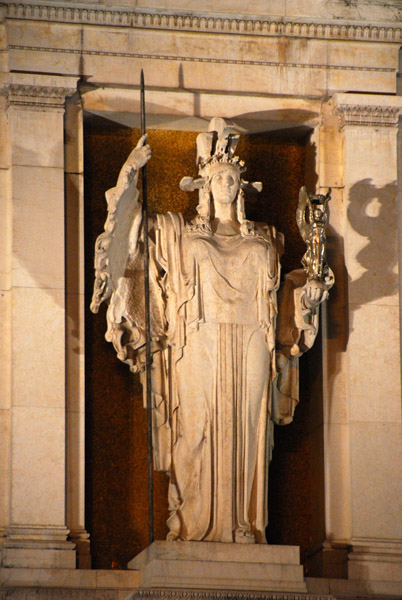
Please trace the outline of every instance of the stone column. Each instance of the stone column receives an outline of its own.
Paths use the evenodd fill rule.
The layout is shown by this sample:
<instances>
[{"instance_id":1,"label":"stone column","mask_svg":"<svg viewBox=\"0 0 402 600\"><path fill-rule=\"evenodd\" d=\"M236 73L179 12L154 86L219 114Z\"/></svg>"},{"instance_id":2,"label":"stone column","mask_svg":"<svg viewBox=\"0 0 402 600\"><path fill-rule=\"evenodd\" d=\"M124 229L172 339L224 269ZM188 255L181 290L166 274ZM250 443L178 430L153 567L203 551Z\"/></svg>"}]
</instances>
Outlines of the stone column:
<instances>
[{"instance_id":1,"label":"stone column","mask_svg":"<svg viewBox=\"0 0 402 600\"><path fill-rule=\"evenodd\" d=\"M67 433L67 525L70 531L69 539L75 542L79 568L91 568L91 560L89 549L89 536L85 528L85 333L84 314L85 310L84 285L84 192L83 169L83 111L79 92L66 99L65 126L65 172L66 246L66 371Z\"/></svg>"},{"instance_id":2,"label":"stone column","mask_svg":"<svg viewBox=\"0 0 402 600\"><path fill-rule=\"evenodd\" d=\"M402 99L395 96L376 96L360 94L337 94L325 108L321 130L320 186L336 185L331 220L337 253L333 255L338 278L333 303L329 305L325 361L324 424L326 508L326 546L332 552L343 547L349 550L347 569L349 579L387 582L389 592L402 578L402 519L401 500L402 496L401 383L398 263L397 150L398 118L402 111Z\"/></svg>"},{"instance_id":3,"label":"stone column","mask_svg":"<svg viewBox=\"0 0 402 600\"><path fill-rule=\"evenodd\" d=\"M4 181L6 213L6 274L4 288L8 299L9 322L7 358L14 367L5 387L9 429L7 451L9 458L5 541L3 545L3 567L45 567L76 568L75 544L67 540L69 532L66 526L66 412L65 283L64 141L63 126L65 97L76 89L77 78L69 77L10 73L3 85L7 115L4 124L7 142L3 150L1 175Z\"/></svg>"}]
</instances>

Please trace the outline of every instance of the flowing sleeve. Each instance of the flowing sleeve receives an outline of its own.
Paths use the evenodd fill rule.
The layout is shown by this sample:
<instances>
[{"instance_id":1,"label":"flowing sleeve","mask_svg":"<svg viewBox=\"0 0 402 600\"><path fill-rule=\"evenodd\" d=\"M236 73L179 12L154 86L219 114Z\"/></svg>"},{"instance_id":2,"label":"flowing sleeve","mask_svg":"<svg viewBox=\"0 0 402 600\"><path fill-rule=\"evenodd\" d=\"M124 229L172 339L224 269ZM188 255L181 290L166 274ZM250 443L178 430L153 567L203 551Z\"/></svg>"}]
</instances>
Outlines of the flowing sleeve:
<instances>
[{"instance_id":1,"label":"flowing sleeve","mask_svg":"<svg viewBox=\"0 0 402 600\"><path fill-rule=\"evenodd\" d=\"M97 238L95 249L95 281L91 309L94 313L98 312L100 304L104 301L108 301L106 340L112 342L119 359L128 364L132 372L140 372L144 370L145 362L145 318L144 289L144 235L141 205L138 201L138 191L136 187L138 173L133 177L126 177L120 184L106 192L108 211L104 232ZM163 347L164 325L163 284L160 266L157 262L154 244L150 240L150 287L152 352L158 351Z\"/></svg>"},{"instance_id":2,"label":"flowing sleeve","mask_svg":"<svg viewBox=\"0 0 402 600\"><path fill-rule=\"evenodd\" d=\"M293 271L286 275L278 294L278 313L276 329L276 364L277 374L273 382L272 397L272 418L278 425L286 425L292 421L295 408L299 400L299 357L313 345L318 331L319 319L319 306L315 309L308 309L304 307L303 298L305 291L303 287L306 282L306 275L303 269Z\"/></svg>"}]
</instances>

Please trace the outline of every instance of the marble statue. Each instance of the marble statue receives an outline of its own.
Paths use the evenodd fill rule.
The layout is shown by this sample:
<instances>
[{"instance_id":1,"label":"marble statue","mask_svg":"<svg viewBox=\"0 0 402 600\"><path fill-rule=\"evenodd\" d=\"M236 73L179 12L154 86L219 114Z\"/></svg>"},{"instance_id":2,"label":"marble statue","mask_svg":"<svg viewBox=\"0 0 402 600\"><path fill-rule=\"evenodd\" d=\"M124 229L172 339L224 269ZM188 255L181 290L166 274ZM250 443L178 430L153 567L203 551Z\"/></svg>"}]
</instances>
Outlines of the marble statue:
<instances>
[{"instance_id":1,"label":"marble statue","mask_svg":"<svg viewBox=\"0 0 402 600\"><path fill-rule=\"evenodd\" d=\"M327 298L331 282L308 277L303 268L288 274L280 286L280 261L284 239L271 225L249 221L245 216L244 193L250 186L261 191L261 183L248 183L241 178L246 166L234 153L239 136L220 117L211 120L208 132L199 134L197 141L198 178L185 177L180 184L183 190L200 190L196 216L189 223L178 213L157 214L144 232L137 182L139 170L152 156L144 135L124 164L115 187L107 192L108 214L104 233L97 239L95 261L96 279L91 309L96 313L101 302L108 299L106 339L114 344L119 359L128 364L132 372L144 374L145 356L143 236L148 235L150 243L150 279L153 433L154 468L169 473L169 540L190 540L245 543L264 543L267 520L268 467L273 443L273 423L286 424L291 421L298 398L298 357L312 346L317 332L319 304Z\"/></svg>"}]
</instances>

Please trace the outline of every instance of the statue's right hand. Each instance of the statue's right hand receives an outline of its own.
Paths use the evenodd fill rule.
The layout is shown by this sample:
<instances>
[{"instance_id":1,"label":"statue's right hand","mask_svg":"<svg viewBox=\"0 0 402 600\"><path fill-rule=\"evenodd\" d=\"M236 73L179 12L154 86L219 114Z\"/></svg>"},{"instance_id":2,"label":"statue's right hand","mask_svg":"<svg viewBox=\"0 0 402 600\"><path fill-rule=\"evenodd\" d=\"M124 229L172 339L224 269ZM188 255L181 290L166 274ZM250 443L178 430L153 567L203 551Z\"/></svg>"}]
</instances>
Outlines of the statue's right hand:
<instances>
[{"instance_id":1,"label":"statue's right hand","mask_svg":"<svg viewBox=\"0 0 402 600\"><path fill-rule=\"evenodd\" d=\"M151 149L149 145L145 143L147 138L147 134L144 134L139 140L136 146L132 151L129 156L125 164L131 170L138 171L148 162L151 157Z\"/></svg>"}]
</instances>

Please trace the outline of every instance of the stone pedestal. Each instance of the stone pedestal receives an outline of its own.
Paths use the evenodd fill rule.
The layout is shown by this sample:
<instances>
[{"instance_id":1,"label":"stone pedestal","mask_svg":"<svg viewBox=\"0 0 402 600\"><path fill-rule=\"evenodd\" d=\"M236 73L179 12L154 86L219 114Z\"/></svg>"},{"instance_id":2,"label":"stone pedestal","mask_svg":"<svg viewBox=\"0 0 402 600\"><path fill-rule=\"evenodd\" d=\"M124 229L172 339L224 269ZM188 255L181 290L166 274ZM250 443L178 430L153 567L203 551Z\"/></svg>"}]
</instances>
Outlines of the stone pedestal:
<instances>
[{"instance_id":1,"label":"stone pedestal","mask_svg":"<svg viewBox=\"0 0 402 600\"><path fill-rule=\"evenodd\" d=\"M298 592L307 592L303 576L303 568L300 564L299 548L295 546L278 546L216 543L210 542L178 542L156 541L128 564L128 568L140 571L140 587L155 587L191 589L251 590Z\"/></svg>"}]
</instances>

